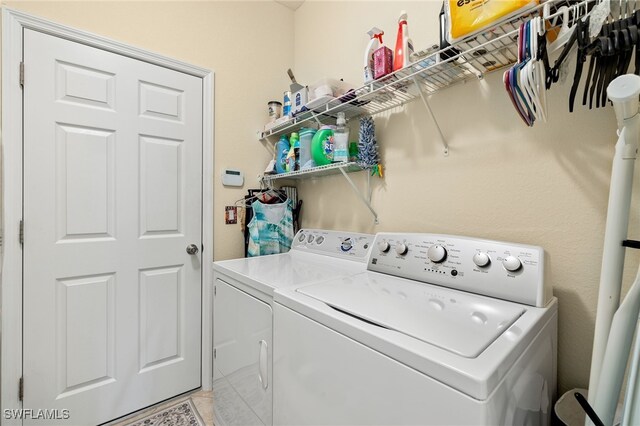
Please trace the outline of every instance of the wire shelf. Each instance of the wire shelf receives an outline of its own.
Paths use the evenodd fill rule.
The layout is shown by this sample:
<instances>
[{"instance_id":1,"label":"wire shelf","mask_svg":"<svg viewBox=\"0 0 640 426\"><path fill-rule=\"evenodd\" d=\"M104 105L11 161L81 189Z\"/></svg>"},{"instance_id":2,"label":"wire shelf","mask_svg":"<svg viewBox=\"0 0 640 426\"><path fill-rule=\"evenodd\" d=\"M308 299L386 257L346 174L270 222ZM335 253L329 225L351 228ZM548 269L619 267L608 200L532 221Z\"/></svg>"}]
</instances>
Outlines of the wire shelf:
<instances>
[{"instance_id":1,"label":"wire shelf","mask_svg":"<svg viewBox=\"0 0 640 426\"><path fill-rule=\"evenodd\" d=\"M259 134L259 140L281 135L299 128L302 124L312 121L325 124L334 124L338 112L344 112L347 119L357 118L368 115L374 115L405 104L419 98L423 94L429 95L452 86L472 80L481 79L486 74L508 67L517 61L517 36L521 23L541 13L544 3L518 15L505 19L482 31L458 42L454 46L443 49L415 62L404 68L355 90L355 98L345 103L335 99L325 103L311 111L305 112L281 124ZM548 0L555 6L566 4L566 0ZM580 3L589 4L594 0L584 0ZM438 58L449 57L443 61ZM554 17L557 13L548 16Z\"/></svg>"},{"instance_id":2,"label":"wire shelf","mask_svg":"<svg viewBox=\"0 0 640 426\"><path fill-rule=\"evenodd\" d=\"M263 178L267 183L281 179L304 179L314 177L318 177L342 173L341 169L348 173L365 170L355 162L342 162L340 163L333 163L328 165L315 167L312 168L285 173L268 175L264 175Z\"/></svg>"}]
</instances>

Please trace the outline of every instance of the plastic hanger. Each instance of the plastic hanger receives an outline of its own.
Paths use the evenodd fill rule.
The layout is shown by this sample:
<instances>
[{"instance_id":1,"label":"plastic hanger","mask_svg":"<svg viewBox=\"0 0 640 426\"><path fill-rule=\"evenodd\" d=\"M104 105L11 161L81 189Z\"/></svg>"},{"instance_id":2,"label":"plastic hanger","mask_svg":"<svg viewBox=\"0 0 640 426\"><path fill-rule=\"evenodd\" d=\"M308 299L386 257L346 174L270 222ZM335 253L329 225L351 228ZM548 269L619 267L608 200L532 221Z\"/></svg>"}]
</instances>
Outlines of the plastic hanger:
<instances>
[{"instance_id":1,"label":"plastic hanger","mask_svg":"<svg viewBox=\"0 0 640 426\"><path fill-rule=\"evenodd\" d=\"M526 23L528 29L527 34L528 45L527 50L527 59L524 64L519 73L520 81L521 85L526 96L526 101L535 120L543 119L543 114L541 105L538 98L534 75L535 69L535 63L537 60L537 39L538 35L537 26L537 19L535 18Z\"/></svg>"},{"instance_id":2,"label":"plastic hanger","mask_svg":"<svg viewBox=\"0 0 640 426\"><path fill-rule=\"evenodd\" d=\"M548 45L548 51L553 52L564 46L569 40L574 29L573 27L569 25L569 8L566 6L562 6L558 9L558 13L562 16L562 24L555 40ZM544 4L543 15L545 20L549 20L550 1ZM560 16L556 16L552 21L552 26L556 26Z\"/></svg>"},{"instance_id":3,"label":"plastic hanger","mask_svg":"<svg viewBox=\"0 0 640 426\"><path fill-rule=\"evenodd\" d=\"M575 98L582 74L583 66L586 59L586 50L589 43L588 31L589 17L584 22L579 19L576 24L576 35L578 46L578 56L576 64L573 82L570 92L569 101L569 111L573 112Z\"/></svg>"}]
</instances>

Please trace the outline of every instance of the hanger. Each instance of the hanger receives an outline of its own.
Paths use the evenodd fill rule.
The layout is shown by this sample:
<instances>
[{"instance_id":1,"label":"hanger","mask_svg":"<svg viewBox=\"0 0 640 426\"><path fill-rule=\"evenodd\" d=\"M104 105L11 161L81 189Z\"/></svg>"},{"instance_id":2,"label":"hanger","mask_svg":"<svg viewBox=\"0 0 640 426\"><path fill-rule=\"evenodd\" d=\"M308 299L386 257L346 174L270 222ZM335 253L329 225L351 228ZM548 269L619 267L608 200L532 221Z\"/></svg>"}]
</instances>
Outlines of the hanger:
<instances>
[{"instance_id":1,"label":"hanger","mask_svg":"<svg viewBox=\"0 0 640 426\"><path fill-rule=\"evenodd\" d=\"M503 81L505 89L515 109L519 116L527 126L532 126L536 120L546 121L547 117L546 80L546 74L550 68L547 54L544 21L539 17L535 17L530 20L522 23L518 29L518 37L517 62L503 74Z\"/></svg>"},{"instance_id":2,"label":"hanger","mask_svg":"<svg viewBox=\"0 0 640 426\"><path fill-rule=\"evenodd\" d=\"M544 87L544 65L540 63L540 44L547 40L544 36L545 32L543 26L542 21L540 17L534 17L528 22L529 32L529 43L527 56L528 60L520 72L525 85L523 85L528 97L530 108L535 119L546 121L546 97ZM542 86L543 90L540 90Z\"/></svg>"},{"instance_id":3,"label":"hanger","mask_svg":"<svg viewBox=\"0 0 640 426\"><path fill-rule=\"evenodd\" d=\"M559 49L568 42L574 29L569 23L570 8L566 6L561 6L556 13L559 14L551 20L551 24L553 27L557 26L557 22L561 15L562 16L561 27L557 35L555 40L548 45L548 51L553 52ZM543 15L545 21L549 20L550 10L550 1L544 4Z\"/></svg>"},{"instance_id":4,"label":"hanger","mask_svg":"<svg viewBox=\"0 0 640 426\"><path fill-rule=\"evenodd\" d=\"M613 11L609 15L608 22L602 25L601 31L595 39L584 49L579 54L579 59L585 60L585 55L591 56L583 96L583 105L587 105L587 97L589 100L589 109L593 108L593 99L595 94L595 107L605 106L607 102L606 88L612 80L628 71L634 51L636 55L636 74L640 69L640 31L638 27L640 20L640 13L631 8L629 1L620 0L618 4L617 16L613 16ZM588 34L582 34L582 47L588 38ZM594 19L593 11L589 17L590 23Z\"/></svg>"},{"instance_id":5,"label":"hanger","mask_svg":"<svg viewBox=\"0 0 640 426\"><path fill-rule=\"evenodd\" d=\"M576 38L578 45L578 54L572 87L571 87L569 99L569 111L573 112L575 98L582 74L584 62L586 61L587 54L586 54L589 41L588 30L589 18L588 16L585 22L578 18L576 25Z\"/></svg>"},{"instance_id":6,"label":"hanger","mask_svg":"<svg viewBox=\"0 0 640 426\"><path fill-rule=\"evenodd\" d=\"M247 189L248 195L235 201L235 206L246 208L250 208L252 203L257 200L268 204L274 202L285 202L288 198L283 190L273 188L261 179L259 189Z\"/></svg>"}]
</instances>

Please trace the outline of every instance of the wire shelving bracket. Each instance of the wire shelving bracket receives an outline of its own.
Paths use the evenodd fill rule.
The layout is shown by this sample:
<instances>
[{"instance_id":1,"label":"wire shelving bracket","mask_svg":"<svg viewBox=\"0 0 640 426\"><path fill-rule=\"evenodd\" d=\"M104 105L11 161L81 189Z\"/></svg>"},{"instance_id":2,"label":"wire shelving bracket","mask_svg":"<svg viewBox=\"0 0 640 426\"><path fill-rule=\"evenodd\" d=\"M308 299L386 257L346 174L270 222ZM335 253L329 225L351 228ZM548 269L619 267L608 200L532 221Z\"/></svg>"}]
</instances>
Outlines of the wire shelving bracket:
<instances>
[{"instance_id":1,"label":"wire shelving bracket","mask_svg":"<svg viewBox=\"0 0 640 426\"><path fill-rule=\"evenodd\" d=\"M439 134L444 150L443 149L444 156L448 156L449 152L449 147L447 142L440 127L436 118L430 106L426 97L421 89L419 84L416 78L414 76L413 80L416 88L419 91L419 95L423 103L435 125Z\"/></svg>"},{"instance_id":2,"label":"wire shelving bracket","mask_svg":"<svg viewBox=\"0 0 640 426\"><path fill-rule=\"evenodd\" d=\"M371 176L367 169L361 167L355 162L349 162L345 163L334 163L327 165L287 173L272 175L265 175L261 178L266 184L271 185L273 181L284 179L297 180L332 175L339 173L343 176L353 191L368 209L371 213L374 219L375 224L379 224L378 215L371 203L372 195ZM367 171L366 189L362 192L348 174L359 171Z\"/></svg>"}]
</instances>

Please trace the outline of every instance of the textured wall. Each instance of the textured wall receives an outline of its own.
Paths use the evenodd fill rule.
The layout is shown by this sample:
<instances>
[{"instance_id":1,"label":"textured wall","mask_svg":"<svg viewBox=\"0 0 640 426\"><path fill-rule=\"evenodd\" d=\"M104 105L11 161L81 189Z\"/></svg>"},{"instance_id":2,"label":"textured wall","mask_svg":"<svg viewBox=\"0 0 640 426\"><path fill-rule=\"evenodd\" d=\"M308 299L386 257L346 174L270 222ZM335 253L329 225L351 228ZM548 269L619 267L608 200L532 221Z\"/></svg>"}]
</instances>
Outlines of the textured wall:
<instances>
[{"instance_id":1,"label":"textured wall","mask_svg":"<svg viewBox=\"0 0 640 426\"><path fill-rule=\"evenodd\" d=\"M386 174L385 179L373 181L373 204L380 216L380 224L375 226L370 215L340 176L299 184L304 203L303 226L367 232L393 231L450 233L542 245L550 255L551 280L560 303L559 356L559 390L587 385L613 146L615 142L615 121L612 109L567 111L568 84L555 86L549 94L549 121L528 129L519 122L501 86L501 73L494 73L479 81L457 86L431 96L430 102L451 148L449 157L443 157L436 130L419 101L375 117ZM409 31L418 50L437 42L439 2L375 1L306 1L295 13L273 2L112 2L4 1L4 5L215 70L215 259L242 256L242 243L237 226L224 225L223 207L241 197L246 189L226 189L220 184L219 169L232 166L244 170L248 188L254 186L254 176L263 169L271 154L254 137L266 120L266 101L278 97L288 84L285 71L292 63L299 81L309 83L329 75L360 85L363 54L367 41L366 31L375 25L385 30L385 43L394 47L397 16L402 8L409 12ZM627 257L627 282L633 274L639 259L633 252ZM631 236L640 237L637 209L632 216ZM364 174L354 175L357 184L364 185Z\"/></svg>"},{"instance_id":2,"label":"textured wall","mask_svg":"<svg viewBox=\"0 0 640 426\"><path fill-rule=\"evenodd\" d=\"M304 200L303 226L366 231L440 232L540 245L549 252L552 285L559 300L559 386L561 392L575 386L587 387L613 148L616 138L613 108L589 111L581 107L573 114L568 113L568 94L571 83L555 86L549 94L549 121L529 129L520 122L502 86L502 72L495 72L482 80L452 87L430 97L432 108L450 145L450 156L444 157L436 129L420 101L376 116L377 135L386 169L386 178L373 180L373 205L379 214L380 224L375 226L368 211L353 194L341 175L308 182L301 184L301 196ZM358 86L362 84L362 66L368 31L373 25L383 29L385 43L393 49L401 8L408 11L409 32L418 51L438 41L438 13L441 2L368 1L356 2L326 2L306 1L295 13L295 71L299 81L310 83L324 77L339 77ZM637 255L631 254L628 278L637 266ZM355 180L363 187L365 180L362 172ZM637 229L638 217L635 213L632 228Z\"/></svg>"},{"instance_id":3,"label":"textured wall","mask_svg":"<svg viewBox=\"0 0 640 426\"><path fill-rule=\"evenodd\" d=\"M118 1L65 2L53 1L3 1L3 5L70 26L91 32L215 71L215 138L214 229L215 259L224 259L243 256L243 242L239 225L224 225L224 205L232 205L245 194L247 187L255 187L257 174L263 170L271 155L256 139L256 131L263 126L267 118L266 102L288 85L286 70L293 64L293 11L271 1L130 2ZM220 181L219 171L224 168L237 168L245 172L245 187L240 189L224 188Z\"/></svg>"}]
</instances>

